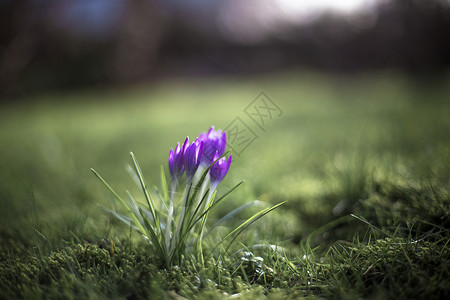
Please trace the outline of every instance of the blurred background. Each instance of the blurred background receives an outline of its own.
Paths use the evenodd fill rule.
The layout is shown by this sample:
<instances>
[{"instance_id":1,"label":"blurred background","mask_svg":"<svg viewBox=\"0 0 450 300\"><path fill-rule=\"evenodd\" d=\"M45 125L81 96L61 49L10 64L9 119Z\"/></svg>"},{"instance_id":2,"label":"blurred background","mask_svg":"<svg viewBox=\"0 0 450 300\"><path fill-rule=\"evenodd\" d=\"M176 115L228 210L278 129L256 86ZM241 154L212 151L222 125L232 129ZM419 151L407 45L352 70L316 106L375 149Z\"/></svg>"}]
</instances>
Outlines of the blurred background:
<instances>
[{"instance_id":1,"label":"blurred background","mask_svg":"<svg viewBox=\"0 0 450 300\"><path fill-rule=\"evenodd\" d=\"M433 76L447 73L450 62L450 0L244 0L240 1L226 0L138 0L134 1L118 0L0 0L0 94L3 99L49 89L76 89L82 87L128 85L168 78L250 75L285 70L309 69L337 73L360 72L395 68L416 75Z\"/></svg>"}]
</instances>

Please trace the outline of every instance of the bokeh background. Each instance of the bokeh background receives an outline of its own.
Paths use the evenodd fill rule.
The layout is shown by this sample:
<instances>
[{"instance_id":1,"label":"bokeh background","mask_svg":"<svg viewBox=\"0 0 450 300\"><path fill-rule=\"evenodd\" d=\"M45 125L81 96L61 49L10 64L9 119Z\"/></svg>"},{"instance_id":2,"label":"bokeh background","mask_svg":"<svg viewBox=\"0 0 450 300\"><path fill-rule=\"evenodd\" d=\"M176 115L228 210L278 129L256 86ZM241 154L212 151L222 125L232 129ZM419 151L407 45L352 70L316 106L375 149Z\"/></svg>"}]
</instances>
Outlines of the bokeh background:
<instances>
[{"instance_id":1,"label":"bokeh background","mask_svg":"<svg viewBox=\"0 0 450 300\"><path fill-rule=\"evenodd\" d=\"M224 1L213 0L169 1L149 0L128 1L122 0L81 0L77 1L27 0L22 1L2 0L0 4L0 90L2 96L14 96L49 89L74 89L84 87L125 85L150 82L164 78L180 78L252 75L283 70L312 69L340 74L388 69L395 69L419 76L433 76L445 74L450 63L449 55L450 5L449 0L345 0L341 1L323 0L314 1L264 0Z\"/></svg>"},{"instance_id":2,"label":"bokeh background","mask_svg":"<svg viewBox=\"0 0 450 300\"><path fill-rule=\"evenodd\" d=\"M409 201L395 207L386 195L389 186L420 188L425 182L448 190L449 183L450 105L450 1L446 0L190 0L64 0L0 0L0 232L3 245L20 240L25 245L33 245L33 238L56 246L61 239L77 237L90 240L110 236L110 219L99 206L114 207L113 200L89 170L92 166L121 193L128 189L140 195L127 172L130 150L136 154L151 185L159 185L159 165L166 167L168 151L188 135L192 138L214 126L224 129L238 116L259 136L242 154L233 156L233 164L222 188L227 188L244 179L246 183L215 216L220 216L244 202L258 199L273 204L286 200L288 204L259 224L262 238L296 244L315 229L349 213L362 211L376 219L369 211L399 208L394 214L404 217L430 213L433 205L410 207ZM262 90L284 112L261 129L243 112ZM340 233L325 233L319 238L337 240Z\"/></svg>"}]
</instances>

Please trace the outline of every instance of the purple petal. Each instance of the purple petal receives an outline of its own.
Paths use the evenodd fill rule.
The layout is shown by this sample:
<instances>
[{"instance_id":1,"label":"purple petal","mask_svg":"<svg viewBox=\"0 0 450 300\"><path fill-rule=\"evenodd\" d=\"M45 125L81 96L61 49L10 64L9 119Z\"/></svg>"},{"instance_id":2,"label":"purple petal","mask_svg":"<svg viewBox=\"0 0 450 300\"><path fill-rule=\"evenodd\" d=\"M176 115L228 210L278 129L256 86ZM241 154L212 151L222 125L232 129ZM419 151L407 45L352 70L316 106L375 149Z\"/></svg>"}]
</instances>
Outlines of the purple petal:
<instances>
[{"instance_id":1,"label":"purple petal","mask_svg":"<svg viewBox=\"0 0 450 300\"><path fill-rule=\"evenodd\" d=\"M187 174L188 178L192 177L198 168L201 158L203 154L203 141L199 141L197 138L192 144L188 146L185 152L184 157L184 164Z\"/></svg>"},{"instance_id":2,"label":"purple petal","mask_svg":"<svg viewBox=\"0 0 450 300\"><path fill-rule=\"evenodd\" d=\"M174 156L173 149L171 149L169 155L168 162L169 166L169 170L172 177L174 177L175 173L174 175Z\"/></svg>"},{"instance_id":3,"label":"purple petal","mask_svg":"<svg viewBox=\"0 0 450 300\"><path fill-rule=\"evenodd\" d=\"M200 133L199 139L204 141L204 154L202 160L202 164L208 165L212 163L215 152L218 151L220 156L225 152L226 144L226 137L225 133L221 130L214 131L214 126L212 126L207 133Z\"/></svg>"},{"instance_id":4,"label":"purple petal","mask_svg":"<svg viewBox=\"0 0 450 300\"><path fill-rule=\"evenodd\" d=\"M225 157L220 158L217 162L212 165L210 170L211 184L215 187L219 182L223 180L227 173L231 163L232 158L231 154L227 161ZM216 161L217 160L218 154L218 152L217 151L214 157Z\"/></svg>"},{"instance_id":5,"label":"purple petal","mask_svg":"<svg viewBox=\"0 0 450 300\"><path fill-rule=\"evenodd\" d=\"M205 142L201 141L200 140L198 148L197 157L196 161L197 165L199 164L203 156L204 150L204 143Z\"/></svg>"},{"instance_id":6,"label":"purple petal","mask_svg":"<svg viewBox=\"0 0 450 300\"><path fill-rule=\"evenodd\" d=\"M189 145L189 137L186 137L186 139L183 145L181 151L182 149L181 153L182 151L183 155Z\"/></svg>"}]
</instances>

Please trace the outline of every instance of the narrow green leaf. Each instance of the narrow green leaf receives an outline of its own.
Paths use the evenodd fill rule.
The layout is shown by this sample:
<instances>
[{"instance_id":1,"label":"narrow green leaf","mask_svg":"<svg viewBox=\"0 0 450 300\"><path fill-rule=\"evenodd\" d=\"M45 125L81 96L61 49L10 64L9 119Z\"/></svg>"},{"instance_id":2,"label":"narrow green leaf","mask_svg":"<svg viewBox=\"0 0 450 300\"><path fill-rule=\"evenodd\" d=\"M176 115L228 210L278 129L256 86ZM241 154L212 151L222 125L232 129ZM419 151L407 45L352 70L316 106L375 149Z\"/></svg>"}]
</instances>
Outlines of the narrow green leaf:
<instances>
[{"instance_id":1,"label":"narrow green leaf","mask_svg":"<svg viewBox=\"0 0 450 300\"><path fill-rule=\"evenodd\" d=\"M191 225L193 221L200 209L200 208L207 197L209 192L209 188L205 193L202 198L199 202L196 208L192 214L192 215L188 223L188 227L190 231L191 227L192 229ZM193 223L195 224L201 217L200 217ZM203 213L202 216L204 215Z\"/></svg>"},{"instance_id":2,"label":"narrow green leaf","mask_svg":"<svg viewBox=\"0 0 450 300\"><path fill-rule=\"evenodd\" d=\"M258 204L262 204L263 202L258 200L254 200L254 201L247 203L244 204L235 209L227 214L215 223L208 231L205 235L206 236L215 228L221 224L234 216L243 210L251 206Z\"/></svg>"},{"instance_id":3,"label":"narrow green leaf","mask_svg":"<svg viewBox=\"0 0 450 300\"><path fill-rule=\"evenodd\" d=\"M163 236L162 235L160 224L159 215L156 210L155 212L154 206L154 202L152 198L151 197L144 179L143 174L136 158L133 152L130 152L139 180L150 210L151 214L152 214L155 225L157 232L157 236L159 237Z\"/></svg>"},{"instance_id":4,"label":"narrow green leaf","mask_svg":"<svg viewBox=\"0 0 450 300\"><path fill-rule=\"evenodd\" d=\"M139 213L138 206L136 203L136 202L133 197L129 191L126 191L130 201L130 209L132 209L133 213L137 216L140 223L142 224L143 222L142 218Z\"/></svg>"},{"instance_id":5,"label":"narrow green leaf","mask_svg":"<svg viewBox=\"0 0 450 300\"><path fill-rule=\"evenodd\" d=\"M147 230L147 235L157 251L159 255L159 257L166 257L165 253L167 252L163 250L163 249L159 238L150 224L144 214L143 210L139 206L139 211L143 219L145 227Z\"/></svg>"},{"instance_id":6,"label":"narrow green leaf","mask_svg":"<svg viewBox=\"0 0 450 300\"><path fill-rule=\"evenodd\" d=\"M135 225L134 226L133 219L129 217L118 213L114 211L102 206L103 211L104 210L108 213L112 215L127 225L135 230L139 233L143 235L145 235L145 231L143 232L141 232Z\"/></svg>"},{"instance_id":7,"label":"narrow green leaf","mask_svg":"<svg viewBox=\"0 0 450 300\"><path fill-rule=\"evenodd\" d=\"M270 208L265 209L260 211L252 216L236 228L222 239L215 248L222 243L227 239L232 236L234 235L233 239L232 240L228 245L226 248L227 250L230 246L239 235L247 228L262 217L280 206L286 203L286 201L284 201Z\"/></svg>"},{"instance_id":8,"label":"narrow green leaf","mask_svg":"<svg viewBox=\"0 0 450 300\"><path fill-rule=\"evenodd\" d=\"M190 193L191 187L193 186L189 185L188 185L185 192L181 206L181 210L178 216L176 223L176 227L174 227L175 233L172 237L171 247L171 251L178 251L180 244L181 246L181 241L180 236L184 236L187 232L183 231L184 227L185 229L186 216L188 212L187 209L187 203Z\"/></svg>"},{"instance_id":9,"label":"narrow green leaf","mask_svg":"<svg viewBox=\"0 0 450 300\"><path fill-rule=\"evenodd\" d=\"M202 219L205 214L206 214L211 210L219 203L228 195L243 183L245 182L243 181L241 181L223 195L218 199L212 203L212 205L203 212L195 221L191 221L189 224L189 228L188 232L200 219ZM206 198L206 195L205 196Z\"/></svg>"},{"instance_id":10,"label":"narrow green leaf","mask_svg":"<svg viewBox=\"0 0 450 300\"><path fill-rule=\"evenodd\" d=\"M200 232L203 232L204 227L206 223L207 218L209 214L209 209L212 205L214 203L214 199L217 192L217 189L213 194L208 205L208 206L205 211L207 211L207 212L202 218L202 222L200 228Z\"/></svg>"},{"instance_id":11,"label":"narrow green leaf","mask_svg":"<svg viewBox=\"0 0 450 300\"><path fill-rule=\"evenodd\" d=\"M152 217L150 212L146 209L142 207L140 207L143 211L145 215L148 219L152 220ZM160 224L162 230L165 230L165 225L162 221Z\"/></svg>"},{"instance_id":12,"label":"narrow green leaf","mask_svg":"<svg viewBox=\"0 0 450 300\"><path fill-rule=\"evenodd\" d=\"M230 151L228 151L221 156L208 166L209 167L205 169L200 179L197 183L194 188L194 193L191 198L191 199L195 199L199 190L201 190L200 188L205 180L208 173L212 166L216 163L229 152Z\"/></svg>"},{"instance_id":13,"label":"narrow green leaf","mask_svg":"<svg viewBox=\"0 0 450 300\"><path fill-rule=\"evenodd\" d=\"M394 237L390 234L384 231L376 226L372 224L368 221L362 217L352 214L351 215L351 216L366 224L375 232L374 228L375 229L386 235L391 238L393 238Z\"/></svg>"},{"instance_id":14,"label":"narrow green leaf","mask_svg":"<svg viewBox=\"0 0 450 300\"><path fill-rule=\"evenodd\" d=\"M167 213L168 209L166 202L165 204L164 197L161 193L157 186L155 184L154 188L155 194L156 192L156 197L160 206L160 208L158 211L159 215L163 211L163 208ZM160 217L161 219L161 214Z\"/></svg>"},{"instance_id":15,"label":"narrow green leaf","mask_svg":"<svg viewBox=\"0 0 450 300\"><path fill-rule=\"evenodd\" d=\"M162 186L162 190L164 203L168 203L168 198L169 200L168 193L168 188L165 174L163 166L161 164L160 170L161 182Z\"/></svg>"},{"instance_id":16,"label":"narrow green leaf","mask_svg":"<svg viewBox=\"0 0 450 300\"><path fill-rule=\"evenodd\" d=\"M145 232L145 230L139 221L137 217L133 212L131 209L124 201L115 191L96 171L92 168L91 169L91 170L97 177L107 188L113 195L121 204L127 211L128 213L132 218L135 225L141 232Z\"/></svg>"},{"instance_id":17,"label":"narrow green leaf","mask_svg":"<svg viewBox=\"0 0 450 300\"><path fill-rule=\"evenodd\" d=\"M197 239L197 249L198 261L204 266L203 250L202 246L203 234L207 218L209 213L205 213L202 219L202 221L199 230L198 238ZM215 196L217 192L217 190L215 190L212 195L207 204L209 206L204 210L208 210L212 205L214 201Z\"/></svg>"},{"instance_id":18,"label":"narrow green leaf","mask_svg":"<svg viewBox=\"0 0 450 300\"><path fill-rule=\"evenodd\" d=\"M150 211L152 214L155 221L156 223L156 215L152 199L151 198L144 180L143 175L141 169L133 152L130 152L134 166L140 182L143 191L149 207Z\"/></svg>"},{"instance_id":19,"label":"narrow green leaf","mask_svg":"<svg viewBox=\"0 0 450 300\"><path fill-rule=\"evenodd\" d=\"M246 181L241 181L232 188L225 193L220 197L217 199L215 203L218 203L219 202L231 193L242 184Z\"/></svg>"}]
</instances>

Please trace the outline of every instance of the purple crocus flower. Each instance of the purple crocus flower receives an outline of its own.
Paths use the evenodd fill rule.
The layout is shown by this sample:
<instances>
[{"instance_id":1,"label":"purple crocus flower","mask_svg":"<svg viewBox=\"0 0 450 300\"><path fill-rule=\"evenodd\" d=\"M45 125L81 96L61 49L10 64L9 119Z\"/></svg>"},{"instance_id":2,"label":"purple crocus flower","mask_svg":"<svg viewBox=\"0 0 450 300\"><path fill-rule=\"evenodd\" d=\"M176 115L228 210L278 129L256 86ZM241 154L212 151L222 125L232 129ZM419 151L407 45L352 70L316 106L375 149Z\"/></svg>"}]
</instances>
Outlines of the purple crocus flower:
<instances>
[{"instance_id":1,"label":"purple crocus flower","mask_svg":"<svg viewBox=\"0 0 450 300\"><path fill-rule=\"evenodd\" d=\"M169 165L169 169L172 179L173 183L177 183L181 177L185 169L184 162L184 156L186 149L186 148L189 143L189 137L187 137L183 145L183 146L180 147L180 143L178 143L175 149L175 152L172 148L170 151L168 161Z\"/></svg>"},{"instance_id":2,"label":"purple crocus flower","mask_svg":"<svg viewBox=\"0 0 450 300\"><path fill-rule=\"evenodd\" d=\"M190 179L194 175L198 168L202 159L204 150L204 142L198 139L196 139L193 143L186 148L184 156L184 165L186 172L187 178Z\"/></svg>"},{"instance_id":3,"label":"purple crocus flower","mask_svg":"<svg viewBox=\"0 0 450 300\"><path fill-rule=\"evenodd\" d=\"M212 165L210 171L209 171L212 189L215 189L219 183L223 180L227 173L231 164L232 156L231 154L227 160L225 156L219 159L219 160ZM217 151L213 158L213 162L217 160L220 156Z\"/></svg>"},{"instance_id":4,"label":"purple crocus flower","mask_svg":"<svg viewBox=\"0 0 450 300\"><path fill-rule=\"evenodd\" d=\"M214 130L214 126L211 126L210 130L206 133L201 133L198 138L200 140L204 142L204 151L202 159L202 164L209 166L214 160L214 156L217 151L219 158L225 152L226 144L226 133L221 130Z\"/></svg>"}]
</instances>

